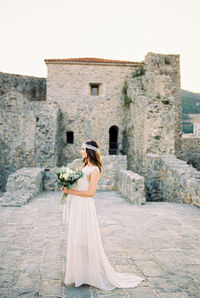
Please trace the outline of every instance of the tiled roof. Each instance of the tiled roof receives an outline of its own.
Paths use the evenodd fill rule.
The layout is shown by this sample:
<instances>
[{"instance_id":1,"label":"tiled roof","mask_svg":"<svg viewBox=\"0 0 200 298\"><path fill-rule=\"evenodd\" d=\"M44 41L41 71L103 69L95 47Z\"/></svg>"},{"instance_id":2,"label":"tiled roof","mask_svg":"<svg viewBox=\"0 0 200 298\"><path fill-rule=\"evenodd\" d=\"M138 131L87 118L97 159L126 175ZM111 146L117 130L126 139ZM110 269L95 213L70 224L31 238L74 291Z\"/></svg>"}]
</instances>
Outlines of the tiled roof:
<instances>
[{"instance_id":1,"label":"tiled roof","mask_svg":"<svg viewBox=\"0 0 200 298\"><path fill-rule=\"evenodd\" d=\"M84 57L82 58L74 58L56 59L45 59L44 61L48 63L49 62L74 62L72 63L79 62L83 62L88 63L86 62L93 63L110 63L127 64L138 64L142 62L127 61L119 60L117 60L107 59L91 57Z\"/></svg>"}]
</instances>

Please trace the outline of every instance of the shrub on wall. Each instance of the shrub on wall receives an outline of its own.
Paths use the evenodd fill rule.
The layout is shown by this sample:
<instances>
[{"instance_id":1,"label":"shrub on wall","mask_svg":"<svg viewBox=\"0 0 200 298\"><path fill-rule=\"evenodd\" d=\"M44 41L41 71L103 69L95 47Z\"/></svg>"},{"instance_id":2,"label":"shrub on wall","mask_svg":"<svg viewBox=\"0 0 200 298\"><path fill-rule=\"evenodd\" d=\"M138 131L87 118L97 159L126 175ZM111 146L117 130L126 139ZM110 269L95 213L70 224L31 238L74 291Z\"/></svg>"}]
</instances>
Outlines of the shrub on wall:
<instances>
[{"instance_id":1,"label":"shrub on wall","mask_svg":"<svg viewBox=\"0 0 200 298\"><path fill-rule=\"evenodd\" d=\"M129 106L130 103L133 102L131 98L129 97L127 92L128 88L128 84L127 80L125 80L122 90L123 97L125 106Z\"/></svg>"},{"instance_id":2,"label":"shrub on wall","mask_svg":"<svg viewBox=\"0 0 200 298\"><path fill-rule=\"evenodd\" d=\"M133 78L137 77L142 76L145 74L144 65L141 65L139 68L134 71L132 76Z\"/></svg>"}]
</instances>

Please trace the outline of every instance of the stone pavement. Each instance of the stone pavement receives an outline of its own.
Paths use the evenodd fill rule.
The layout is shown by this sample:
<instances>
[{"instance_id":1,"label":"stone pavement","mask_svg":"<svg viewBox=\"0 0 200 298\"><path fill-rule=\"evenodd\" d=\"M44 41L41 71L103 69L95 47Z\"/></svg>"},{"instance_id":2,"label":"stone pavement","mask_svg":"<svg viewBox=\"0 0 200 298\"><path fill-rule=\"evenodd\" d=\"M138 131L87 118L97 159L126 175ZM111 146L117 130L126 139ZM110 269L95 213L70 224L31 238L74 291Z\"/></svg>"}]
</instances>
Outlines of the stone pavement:
<instances>
[{"instance_id":1,"label":"stone pavement","mask_svg":"<svg viewBox=\"0 0 200 298\"><path fill-rule=\"evenodd\" d=\"M189 297L200 297L200 209L190 205L159 202L149 202L144 205L133 205L124 199L119 192L111 191L97 191L95 195L95 204L105 251L113 267L119 272L134 273L146 279L136 288L116 289L109 292L102 291L91 286L83 285L79 287L70 286L64 287L61 282L63 277L65 267L66 237L66 230L62 224L59 201L61 195L61 191L51 192L41 192L36 199L21 207L0 207L0 297L116 297L139 297L143 298L160 297L178 298Z\"/></svg>"}]
</instances>

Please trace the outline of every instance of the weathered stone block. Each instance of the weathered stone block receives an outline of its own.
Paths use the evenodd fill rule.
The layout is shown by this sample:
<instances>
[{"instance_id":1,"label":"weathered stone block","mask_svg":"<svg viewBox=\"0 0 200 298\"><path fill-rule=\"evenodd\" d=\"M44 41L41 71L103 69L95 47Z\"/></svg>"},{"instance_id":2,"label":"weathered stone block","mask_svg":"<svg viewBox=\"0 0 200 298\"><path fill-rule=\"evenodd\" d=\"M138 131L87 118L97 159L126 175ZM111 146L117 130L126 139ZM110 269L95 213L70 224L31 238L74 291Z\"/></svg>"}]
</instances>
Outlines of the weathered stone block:
<instances>
[{"instance_id":1,"label":"weathered stone block","mask_svg":"<svg viewBox=\"0 0 200 298\"><path fill-rule=\"evenodd\" d=\"M43 190L43 185L42 181L43 177L43 169L41 168L21 168L9 176L8 181L6 187L6 191L0 199L0 204L3 206L21 206L27 203Z\"/></svg>"},{"instance_id":2,"label":"weathered stone block","mask_svg":"<svg viewBox=\"0 0 200 298\"><path fill-rule=\"evenodd\" d=\"M179 159L174 155L159 155L147 154L147 169L145 178L145 182L147 189L148 193L150 194L151 200L160 199L167 201L182 203L187 203L192 204L196 206L200 206L200 174L196 169L189 165L184 161ZM154 166L155 162L159 162L160 168L158 171Z\"/></svg>"},{"instance_id":3,"label":"weathered stone block","mask_svg":"<svg viewBox=\"0 0 200 298\"><path fill-rule=\"evenodd\" d=\"M126 199L134 204L140 204L145 202L146 201L144 189L144 177L140 176L140 175L129 170L119 170L118 173L117 187L118 191L122 193L122 195L126 197Z\"/></svg>"}]
</instances>

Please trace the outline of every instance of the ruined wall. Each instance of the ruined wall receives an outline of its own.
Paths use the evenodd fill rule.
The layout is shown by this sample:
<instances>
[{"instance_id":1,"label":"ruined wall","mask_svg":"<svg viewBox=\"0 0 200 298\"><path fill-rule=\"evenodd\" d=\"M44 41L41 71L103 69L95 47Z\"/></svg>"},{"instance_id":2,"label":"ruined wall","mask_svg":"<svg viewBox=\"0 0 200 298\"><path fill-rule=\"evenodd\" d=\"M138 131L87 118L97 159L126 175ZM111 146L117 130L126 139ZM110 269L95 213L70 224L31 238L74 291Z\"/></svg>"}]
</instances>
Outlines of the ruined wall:
<instances>
[{"instance_id":1,"label":"ruined wall","mask_svg":"<svg viewBox=\"0 0 200 298\"><path fill-rule=\"evenodd\" d=\"M144 177L137 174L130 170L123 170L121 169L118 173L118 179L117 184L118 190L128 201L133 203L134 204L144 204L146 201L145 194Z\"/></svg>"},{"instance_id":2,"label":"ruined wall","mask_svg":"<svg viewBox=\"0 0 200 298\"><path fill-rule=\"evenodd\" d=\"M189 165L184 161L177 158L174 154L165 155L151 154L147 154L147 169L145 179L145 183L150 200L160 200L181 203L188 203L200 207L200 172L191 165Z\"/></svg>"},{"instance_id":3,"label":"ruined wall","mask_svg":"<svg viewBox=\"0 0 200 298\"><path fill-rule=\"evenodd\" d=\"M14 91L20 92L20 93L30 101L42 101L46 100L46 78L40 78L31 76L27 76L16 74L12 74L1 72L0 73L0 96L4 95L9 92Z\"/></svg>"},{"instance_id":4,"label":"ruined wall","mask_svg":"<svg viewBox=\"0 0 200 298\"><path fill-rule=\"evenodd\" d=\"M8 177L12 172L21 167L30 166L34 163L34 140L35 120L33 112L31 111L29 103L25 97L21 94L17 92L10 92L0 98L0 146L1 150L0 161L0 187L4 189Z\"/></svg>"},{"instance_id":5,"label":"ruined wall","mask_svg":"<svg viewBox=\"0 0 200 298\"><path fill-rule=\"evenodd\" d=\"M126 109L127 121L127 125L126 127L128 139L128 150L127 154L128 162L128 169L143 174L145 170L145 156L146 152L145 141L145 132L144 134L145 126L145 119L146 115L145 111L147 103L148 102L144 91L142 87L142 80L140 76L135 78L128 78L128 94L132 101Z\"/></svg>"},{"instance_id":6,"label":"ruined wall","mask_svg":"<svg viewBox=\"0 0 200 298\"><path fill-rule=\"evenodd\" d=\"M47 167L45 168L53 167L57 165L59 161L60 149L61 147L59 143L59 125L61 116L61 112L58 107L54 104L48 104L45 102L31 102L31 106L36 122L35 126L34 145L34 153L35 151L34 160L34 166L37 167Z\"/></svg>"},{"instance_id":7,"label":"ruined wall","mask_svg":"<svg viewBox=\"0 0 200 298\"><path fill-rule=\"evenodd\" d=\"M176 156L181 159L185 161L189 164L192 164L199 172L200 170L200 138L181 138L181 142L179 151L176 152Z\"/></svg>"},{"instance_id":8,"label":"ruined wall","mask_svg":"<svg viewBox=\"0 0 200 298\"><path fill-rule=\"evenodd\" d=\"M128 127L129 130L133 126L132 142L131 140L132 148L129 153L133 152L133 158L129 160L129 168L138 173L144 175L146 166L146 153L163 154L171 154L176 152L180 145L181 127L181 106L180 83L180 70L179 55L168 55L149 53L145 56L143 71L139 74L129 80L129 94L133 101L130 105L130 121Z\"/></svg>"},{"instance_id":9,"label":"ruined wall","mask_svg":"<svg viewBox=\"0 0 200 298\"><path fill-rule=\"evenodd\" d=\"M40 167L42 166L51 167L56 165L58 157L58 146L57 142L59 110L53 105L48 105L44 102L30 102L20 93L16 91L12 91L0 97L0 175L0 189L5 191L5 186L9 175L18 169L24 167Z\"/></svg>"}]
</instances>

